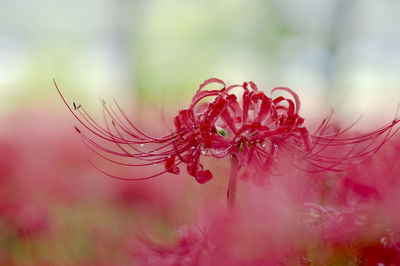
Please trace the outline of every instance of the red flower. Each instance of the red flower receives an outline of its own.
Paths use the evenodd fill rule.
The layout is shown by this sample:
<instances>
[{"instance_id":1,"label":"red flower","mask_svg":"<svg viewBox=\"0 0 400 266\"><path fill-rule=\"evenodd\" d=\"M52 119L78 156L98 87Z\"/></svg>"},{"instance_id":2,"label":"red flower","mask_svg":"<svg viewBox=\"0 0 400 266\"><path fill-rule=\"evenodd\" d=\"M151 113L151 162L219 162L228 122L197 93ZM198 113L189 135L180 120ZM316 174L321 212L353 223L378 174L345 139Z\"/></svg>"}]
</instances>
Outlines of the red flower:
<instances>
[{"instance_id":1,"label":"red flower","mask_svg":"<svg viewBox=\"0 0 400 266\"><path fill-rule=\"evenodd\" d=\"M174 120L174 132L159 138L152 137L138 129L128 118L117 103L116 106L121 115L117 115L111 106L107 107L103 101L105 116L105 127L100 126L80 105L73 104L74 110L68 107L81 124L90 132L92 136L76 128L89 148L105 159L117 164L135 166L150 166L154 164L164 164L165 170L151 176L134 179L139 180L151 178L167 172L179 174L179 166L185 163L188 173L200 183L208 182L213 176L210 170L204 168L201 159L204 155L219 158L230 156L232 167L228 196L232 205L235 197L237 177L240 169L245 169L241 175L254 177L253 181L260 183L264 180L266 175L260 175L260 171L268 171L273 164L278 150L283 150L285 154L290 154L299 161L308 163L305 170L312 172L327 170L341 171L356 159L363 158L374 153L395 133L390 130L400 121L395 119L391 124L365 135L357 137L339 138L345 134L348 129L328 135L330 115L320 126L314 135L310 135L307 129L303 126L304 119L299 116L300 100L296 93L285 87L274 88L271 92L284 91L290 94L291 98L278 97L270 98L257 88L254 82L246 82L241 85L227 86L221 79L211 78L201 84L189 107L180 111ZM137 159L144 162L141 164L127 164L113 159L103 154ZM117 146L117 150L110 149L99 143L95 138L113 143ZM212 83L220 84L222 88L218 90L206 90L205 87ZM149 150L143 148L143 144L157 144L156 148ZM240 98L233 93L233 89L242 91ZM379 136L383 136L383 140L375 145ZM112 175L103 171L107 175L120 179L127 179ZM212 102L204 103L206 98L212 98ZM356 145L364 142L361 148Z\"/></svg>"}]
</instances>

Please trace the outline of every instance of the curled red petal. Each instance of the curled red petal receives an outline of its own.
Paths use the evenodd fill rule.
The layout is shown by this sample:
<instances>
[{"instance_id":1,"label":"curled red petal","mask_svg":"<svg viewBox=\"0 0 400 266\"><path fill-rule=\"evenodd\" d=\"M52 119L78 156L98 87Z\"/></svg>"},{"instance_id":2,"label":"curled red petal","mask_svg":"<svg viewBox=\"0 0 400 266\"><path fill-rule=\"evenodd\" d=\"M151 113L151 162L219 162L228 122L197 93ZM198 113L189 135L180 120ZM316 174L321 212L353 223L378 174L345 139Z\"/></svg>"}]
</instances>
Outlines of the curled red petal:
<instances>
[{"instance_id":1,"label":"curled red petal","mask_svg":"<svg viewBox=\"0 0 400 266\"><path fill-rule=\"evenodd\" d=\"M169 156L165 161L165 167L168 173L169 172L175 174L179 174L180 172L179 168L176 166L175 161L175 156Z\"/></svg>"},{"instance_id":2,"label":"curled red petal","mask_svg":"<svg viewBox=\"0 0 400 266\"><path fill-rule=\"evenodd\" d=\"M218 83L224 86L224 89L226 85L225 84L221 79L214 78L210 78L210 79L205 80L199 87L198 91L202 90L204 87L212 83Z\"/></svg>"},{"instance_id":3,"label":"curled red petal","mask_svg":"<svg viewBox=\"0 0 400 266\"><path fill-rule=\"evenodd\" d=\"M196 177L195 177L197 181L201 184L203 184L207 182L212 179L213 176L210 170L201 170L203 171L199 171Z\"/></svg>"},{"instance_id":4,"label":"curled red petal","mask_svg":"<svg viewBox=\"0 0 400 266\"><path fill-rule=\"evenodd\" d=\"M273 89L272 89L271 93L275 92L273 91L282 90L288 92L289 92L295 101L296 109L296 113L298 113L300 109L301 105L300 100L297 94L292 90L286 87L277 87Z\"/></svg>"}]
</instances>

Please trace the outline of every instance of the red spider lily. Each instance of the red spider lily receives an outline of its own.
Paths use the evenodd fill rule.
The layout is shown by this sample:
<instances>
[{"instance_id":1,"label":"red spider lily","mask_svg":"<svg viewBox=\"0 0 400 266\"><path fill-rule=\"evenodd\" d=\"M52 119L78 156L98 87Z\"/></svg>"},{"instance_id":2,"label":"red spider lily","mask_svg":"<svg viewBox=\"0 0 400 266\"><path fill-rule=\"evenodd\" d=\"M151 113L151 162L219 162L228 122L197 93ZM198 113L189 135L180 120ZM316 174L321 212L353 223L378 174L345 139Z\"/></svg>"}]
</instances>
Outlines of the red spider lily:
<instances>
[{"instance_id":1,"label":"red spider lily","mask_svg":"<svg viewBox=\"0 0 400 266\"><path fill-rule=\"evenodd\" d=\"M342 171L356 160L365 158L375 153L399 129L391 130L400 120L395 118L392 123L365 135L354 137L344 137L349 129L328 134L331 115L325 119L315 133L311 135L303 124L304 120L299 114L300 100L296 93L285 87L274 88L271 92L282 91L289 93L291 98L279 97L271 98L257 88L254 82L246 82L241 85L227 86L221 79L211 78L201 84L188 109L182 109L174 119L174 131L162 137L153 137L138 129L116 102L117 112L111 105L107 106L103 100L105 126L99 125L82 106L73 103L73 111L60 92L61 97L75 117L90 134L86 133L75 127L86 145L97 154L106 160L120 165L131 166L150 166L160 164L164 165L164 170L151 176L133 179L116 176L100 170L104 173L114 178L126 180L142 180L152 178L167 172L179 175L179 165L185 164L189 174L202 184L210 180L213 176L210 170L204 168L200 158L204 156L218 158L231 157L231 172L228 190L228 204L233 205L235 198L237 179L239 175L243 177L252 177L256 183L262 183L265 179L266 174L270 169L279 154L287 155L286 158L293 158L294 165L298 162L307 162L306 166L296 166L310 172L329 171ZM130 164L115 160L114 156L139 160L144 163ZM222 87L218 90L205 90L206 86L213 83ZM104 141L115 144L117 149L111 149L100 143ZM150 150L143 149L145 144L158 145ZM233 90L239 90L243 93L241 97L234 95ZM208 99L213 99L209 102L204 102ZM377 141L381 136L382 140Z\"/></svg>"}]
</instances>

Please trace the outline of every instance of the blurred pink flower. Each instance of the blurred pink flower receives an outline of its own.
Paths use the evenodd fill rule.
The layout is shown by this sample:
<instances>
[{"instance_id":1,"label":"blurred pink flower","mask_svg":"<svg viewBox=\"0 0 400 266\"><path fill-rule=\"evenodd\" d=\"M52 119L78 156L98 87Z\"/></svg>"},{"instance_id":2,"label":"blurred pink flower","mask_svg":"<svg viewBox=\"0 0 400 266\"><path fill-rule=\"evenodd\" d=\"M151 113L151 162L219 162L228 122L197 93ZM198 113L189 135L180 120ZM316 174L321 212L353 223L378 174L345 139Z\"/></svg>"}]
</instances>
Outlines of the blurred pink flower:
<instances>
[{"instance_id":1,"label":"blurred pink flower","mask_svg":"<svg viewBox=\"0 0 400 266\"><path fill-rule=\"evenodd\" d=\"M211 251L209 246L210 244L206 237L200 230L192 228L187 228L183 226L177 232L178 236L177 243L169 247L158 244L149 240L143 236L138 237L140 242L135 242L128 246L128 250L133 258L134 258L142 264L140 265L208 265L204 259L204 254Z\"/></svg>"},{"instance_id":2,"label":"blurred pink flower","mask_svg":"<svg viewBox=\"0 0 400 266\"><path fill-rule=\"evenodd\" d=\"M235 209L228 210L217 204L213 203L203 207L191 224L178 227L175 242L155 241L144 238L136 239L129 248L130 253L135 261L139 261L143 265L349 265L378 265L382 263L386 265L398 265L400 261L400 231L398 202L400 198L398 191L400 182L391 186L384 186L377 189L389 195L381 195L388 200L356 192L351 199L356 200L360 197L362 201L344 202L341 196L342 191L354 192L346 186L331 186L329 193L338 196L335 201L326 201L324 195L325 191L306 178L307 173L302 171L289 171L281 176L273 176L266 187L243 186L249 189ZM360 167L346 177L348 179L357 179L360 184L368 183L364 180L369 178L361 165ZM329 171L320 176L322 182L330 183L331 181L343 184L340 178L330 180ZM377 158L373 158L374 164L381 161ZM398 164L393 162L386 167L392 167Z\"/></svg>"}]
</instances>

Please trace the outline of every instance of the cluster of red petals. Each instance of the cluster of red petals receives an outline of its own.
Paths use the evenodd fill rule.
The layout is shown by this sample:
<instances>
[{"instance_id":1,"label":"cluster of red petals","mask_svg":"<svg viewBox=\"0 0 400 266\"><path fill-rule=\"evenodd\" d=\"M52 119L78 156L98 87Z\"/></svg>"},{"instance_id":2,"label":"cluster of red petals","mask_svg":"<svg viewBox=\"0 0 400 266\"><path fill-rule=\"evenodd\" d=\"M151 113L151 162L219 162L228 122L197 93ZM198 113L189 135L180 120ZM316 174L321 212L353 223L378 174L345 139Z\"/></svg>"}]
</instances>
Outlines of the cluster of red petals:
<instances>
[{"instance_id":1,"label":"cluster of red petals","mask_svg":"<svg viewBox=\"0 0 400 266\"><path fill-rule=\"evenodd\" d=\"M186 165L187 172L200 183L208 182L213 176L210 170L204 168L200 158L204 156L223 158L229 156L235 160L237 168L246 169L244 175L256 175L262 171L268 171L273 163L278 149L302 159L308 165L306 170L311 172L327 170L340 171L346 167L355 159L363 158L376 152L397 130L391 130L400 121L397 119L380 129L358 137L343 137L348 129L332 133L329 129L330 116L324 120L314 134L310 134L303 124L304 119L299 116L300 102L298 95L287 87L276 87L270 92L281 91L288 93L290 98L279 96L271 99L252 82L246 82L241 85L227 86L221 79L211 78L201 84L188 109L182 109L174 119L174 132L162 137L153 137L138 129L115 101L115 108L103 102L105 126L98 124L86 111L82 106L74 104L72 109L59 93L68 107L85 129L86 133L76 128L81 135L84 143L97 154L110 162L126 166L150 166L159 164L165 166L163 171L147 177L135 178L123 178L104 172L106 174L117 179L140 180L151 178L167 172L179 175L181 163ZM114 159L120 157L138 160L143 163L130 164ZM331 149L343 149L344 155L331 156ZM98 140L115 144L117 149L111 149L101 144ZM219 89L206 89L210 85L219 86ZM382 135L383 141L377 141ZM359 144L363 144L360 149Z\"/></svg>"},{"instance_id":2,"label":"cluster of red petals","mask_svg":"<svg viewBox=\"0 0 400 266\"><path fill-rule=\"evenodd\" d=\"M305 146L308 146L308 133L303 124L304 119L298 115L300 104L298 96L288 88L282 87L273 89L272 91L281 90L289 92L294 100L280 96L274 99L270 98L257 88L256 84L252 82L246 82L241 85L226 86L222 80L212 78L201 84L188 109L180 110L174 121L176 131L174 145L178 158L188 164L188 173L196 178L198 182L203 183L211 179L212 175L209 170L204 170L202 165L199 161L202 154L203 155L221 158L231 155L237 159L238 168L251 166L264 170L268 169L273 160L275 152L281 142L293 137ZM222 89L216 90L207 90L203 88L212 83L221 84ZM211 102L202 103L205 98L214 98ZM234 90L242 96L240 98L233 93Z\"/></svg>"}]
</instances>

